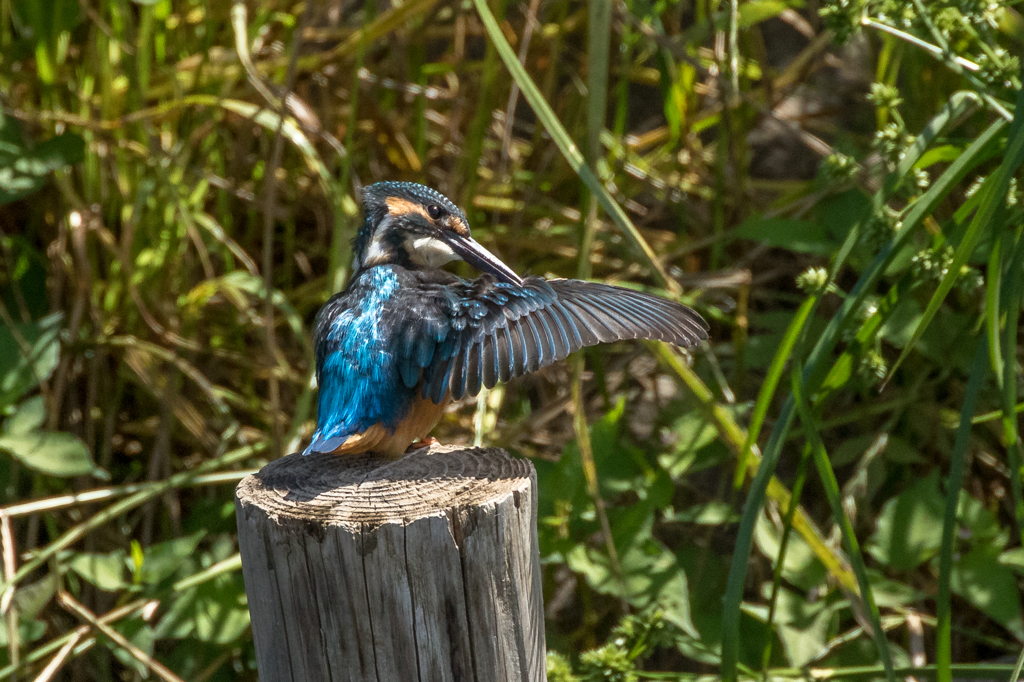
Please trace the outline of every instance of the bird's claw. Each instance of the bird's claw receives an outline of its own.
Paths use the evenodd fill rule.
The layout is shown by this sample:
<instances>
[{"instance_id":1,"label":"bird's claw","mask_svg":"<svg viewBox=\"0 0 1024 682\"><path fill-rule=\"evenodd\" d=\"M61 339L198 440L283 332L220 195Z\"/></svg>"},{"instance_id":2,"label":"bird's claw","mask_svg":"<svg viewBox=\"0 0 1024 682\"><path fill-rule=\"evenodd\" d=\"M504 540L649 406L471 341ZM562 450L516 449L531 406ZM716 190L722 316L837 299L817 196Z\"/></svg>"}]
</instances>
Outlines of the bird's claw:
<instances>
[{"instance_id":1,"label":"bird's claw","mask_svg":"<svg viewBox=\"0 0 1024 682\"><path fill-rule=\"evenodd\" d=\"M409 445L405 452L408 453L435 445L439 444L439 440L429 435L428 437L418 440Z\"/></svg>"}]
</instances>

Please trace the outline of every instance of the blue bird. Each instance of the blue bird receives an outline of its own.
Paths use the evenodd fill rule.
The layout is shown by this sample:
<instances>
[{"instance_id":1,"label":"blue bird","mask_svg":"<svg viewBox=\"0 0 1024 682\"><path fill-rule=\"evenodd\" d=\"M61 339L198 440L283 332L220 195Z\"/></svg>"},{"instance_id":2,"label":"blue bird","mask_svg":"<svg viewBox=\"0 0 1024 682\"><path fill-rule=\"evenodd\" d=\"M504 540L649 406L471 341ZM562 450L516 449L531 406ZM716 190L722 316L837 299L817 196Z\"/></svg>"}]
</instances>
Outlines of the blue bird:
<instances>
[{"instance_id":1,"label":"blue bird","mask_svg":"<svg viewBox=\"0 0 1024 682\"><path fill-rule=\"evenodd\" d=\"M603 284L567 279L522 278L471 238L466 215L443 195L421 184L383 181L364 188L364 221L354 241L354 259L350 284L322 307L316 318L314 336L317 381L319 388L317 428L305 453L324 452L347 454L369 452L395 459L431 432L450 402L556 362L584 347L626 339L659 339L686 348L707 339L708 326L699 313L665 298ZM467 282L439 268L460 258L485 273Z\"/></svg>"}]
</instances>

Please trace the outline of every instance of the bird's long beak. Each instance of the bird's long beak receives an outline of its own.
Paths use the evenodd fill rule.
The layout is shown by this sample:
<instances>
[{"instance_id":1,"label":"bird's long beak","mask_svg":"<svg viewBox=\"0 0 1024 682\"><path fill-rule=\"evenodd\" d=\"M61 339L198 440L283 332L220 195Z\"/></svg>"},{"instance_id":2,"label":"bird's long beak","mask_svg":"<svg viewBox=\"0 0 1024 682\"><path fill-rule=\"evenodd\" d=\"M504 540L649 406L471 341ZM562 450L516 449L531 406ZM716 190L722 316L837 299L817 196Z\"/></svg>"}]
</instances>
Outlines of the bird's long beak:
<instances>
[{"instance_id":1,"label":"bird's long beak","mask_svg":"<svg viewBox=\"0 0 1024 682\"><path fill-rule=\"evenodd\" d=\"M446 240L455 253L463 260L481 271L493 275L500 281L510 284L521 285L523 280L510 268L499 259L470 237L465 237L458 235L452 235Z\"/></svg>"}]
</instances>

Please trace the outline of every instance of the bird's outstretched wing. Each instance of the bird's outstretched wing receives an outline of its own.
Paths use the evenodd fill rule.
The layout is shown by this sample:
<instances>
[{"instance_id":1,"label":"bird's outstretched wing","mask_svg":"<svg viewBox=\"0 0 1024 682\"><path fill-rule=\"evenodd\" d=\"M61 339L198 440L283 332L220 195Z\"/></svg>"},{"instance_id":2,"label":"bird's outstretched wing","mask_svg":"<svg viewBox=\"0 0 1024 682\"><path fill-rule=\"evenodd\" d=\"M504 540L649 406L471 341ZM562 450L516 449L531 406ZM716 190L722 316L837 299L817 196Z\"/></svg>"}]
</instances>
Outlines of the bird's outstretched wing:
<instances>
[{"instance_id":1,"label":"bird's outstretched wing","mask_svg":"<svg viewBox=\"0 0 1024 682\"><path fill-rule=\"evenodd\" d=\"M547 280L537 277L525 278L522 285L499 283L486 276L471 283L447 288L447 321L428 315L410 325L408 340L398 352L404 379L421 378L423 395L439 404L449 391L453 399L476 395L481 389L536 370L565 358L572 352L595 344L630 339L662 340L686 348L707 339L708 326L700 315L688 307L661 297L609 285L566 279Z\"/></svg>"}]
</instances>

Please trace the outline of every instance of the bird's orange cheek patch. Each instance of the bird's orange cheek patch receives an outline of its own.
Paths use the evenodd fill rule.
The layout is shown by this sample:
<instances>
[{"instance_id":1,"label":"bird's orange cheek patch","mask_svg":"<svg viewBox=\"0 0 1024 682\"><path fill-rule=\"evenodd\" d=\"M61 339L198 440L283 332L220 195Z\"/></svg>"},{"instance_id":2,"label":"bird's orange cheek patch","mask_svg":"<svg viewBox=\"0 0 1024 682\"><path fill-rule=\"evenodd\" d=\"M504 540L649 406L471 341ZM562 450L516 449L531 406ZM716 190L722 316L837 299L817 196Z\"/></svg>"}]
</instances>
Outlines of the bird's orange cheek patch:
<instances>
[{"instance_id":1,"label":"bird's orange cheek patch","mask_svg":"<svg viewBox=\"0 0 1024 682\"><path fill-rule=\"evenodd\" d=\"M452 216L449 223L451 229L459 235L468 238L470 235L470 231L468 226L459 216Z\"/></svg>"},{"instance_id":2,"label":"bird's orange cheek patch","mask_svg":"<svg viewBox=\"0 0 1024 682\"><path fill-rule=\"evenodd\" d=\"M409 200L397 197L388 197L385 201L390 215L397 217L415 213L421 215L429 221L430 217L425 208L419 204Z\"/></svg>"}]
</instances>

